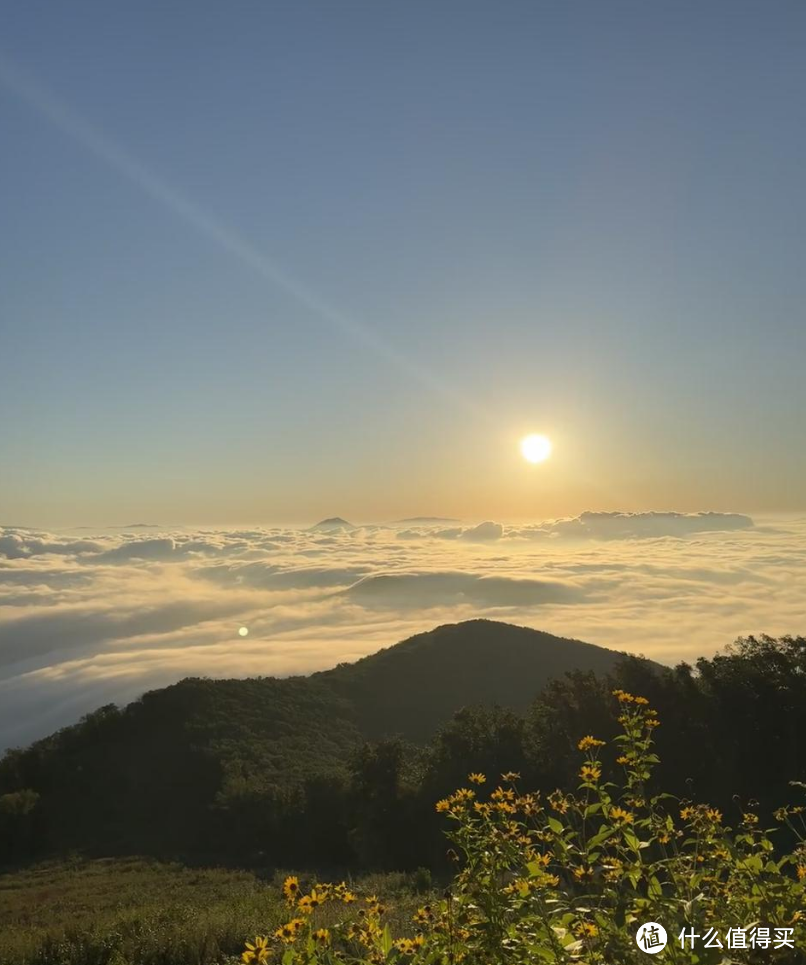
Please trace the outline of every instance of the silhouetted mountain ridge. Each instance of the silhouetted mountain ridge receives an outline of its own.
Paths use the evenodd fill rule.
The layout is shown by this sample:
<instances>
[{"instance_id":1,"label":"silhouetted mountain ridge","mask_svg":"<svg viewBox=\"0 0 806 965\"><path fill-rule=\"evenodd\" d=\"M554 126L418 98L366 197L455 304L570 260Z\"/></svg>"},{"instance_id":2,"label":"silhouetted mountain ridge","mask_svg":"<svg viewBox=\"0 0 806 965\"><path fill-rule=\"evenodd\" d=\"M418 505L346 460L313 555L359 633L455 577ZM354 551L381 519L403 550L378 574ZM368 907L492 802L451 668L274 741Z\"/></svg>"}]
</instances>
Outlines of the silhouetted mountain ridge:
<instances>
[{"instance_id":1,"label":"silhouetted mountain ridge","mask_svg":"<svg viewBox=\"0 0 806 965\"><path fill-rule=\"evenodd\" d=\"M577 640L562 638L542 631L489 620L481 619L442 625L352 663L313 675L313 679L326 682L355 708L357 724L364 735L372 739L397 733L414 741L424 741L461 706L492 703L522 711L549 680L574 670L590 670L603 675L612 669L624 654Z\"/></svg>"}]
</instances>

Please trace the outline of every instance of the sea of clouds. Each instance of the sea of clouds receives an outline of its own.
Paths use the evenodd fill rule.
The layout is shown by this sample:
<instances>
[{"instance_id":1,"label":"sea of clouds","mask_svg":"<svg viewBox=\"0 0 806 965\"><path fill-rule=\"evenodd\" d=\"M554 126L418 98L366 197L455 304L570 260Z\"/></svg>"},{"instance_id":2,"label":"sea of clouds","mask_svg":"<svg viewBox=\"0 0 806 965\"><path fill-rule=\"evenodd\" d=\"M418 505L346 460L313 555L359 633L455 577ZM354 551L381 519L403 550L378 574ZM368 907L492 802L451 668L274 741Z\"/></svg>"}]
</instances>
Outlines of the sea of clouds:
<instances>
[{"instance_id":1,"label":"sea of clouds","mask_svg":"<svg viewBox=\"0 0 806 965\"><path fill-rule=\"evenodd\" d=\"M306 673L360 657L442 623L482 617L518 623L672 663L714 653L742 634L806 634L806 519L763 521L735 514L585 513L578 517L520 526L412 521L397 524L309 528L171 529L147 528L52 533L0 526L0 748L23 744L70 722L105 702L125 703L146 690L195 674L215 677Z\"/></svg>"}]
</instances>

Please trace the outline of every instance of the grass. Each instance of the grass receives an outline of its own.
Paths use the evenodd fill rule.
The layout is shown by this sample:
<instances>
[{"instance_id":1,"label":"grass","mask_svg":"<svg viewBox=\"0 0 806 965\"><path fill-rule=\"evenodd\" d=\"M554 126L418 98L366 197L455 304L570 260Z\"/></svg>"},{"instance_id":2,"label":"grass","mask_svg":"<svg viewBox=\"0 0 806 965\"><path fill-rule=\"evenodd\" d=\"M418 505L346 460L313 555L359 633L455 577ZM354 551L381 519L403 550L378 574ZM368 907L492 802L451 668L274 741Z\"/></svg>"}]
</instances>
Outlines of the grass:
<instances>
[{"instance_id":1,"label":"grass","mask_svg":"<svg viewBox=\"0 0 806 965\"><path fill-rule=\"evenodd\" d=\"M200 869L136 858L48 863L0 876L0 965L215 965L237 959L247 938L275 929L288 915L279 893L284 871L265 880L248 871L217 868ZM362 878L358 884L362 891L383 893L392 904L392 919L402 931L421 898L413 894L410 876L388 874ZM313 879L301 873L302 881Z\"/></svg>"}]
</instances>

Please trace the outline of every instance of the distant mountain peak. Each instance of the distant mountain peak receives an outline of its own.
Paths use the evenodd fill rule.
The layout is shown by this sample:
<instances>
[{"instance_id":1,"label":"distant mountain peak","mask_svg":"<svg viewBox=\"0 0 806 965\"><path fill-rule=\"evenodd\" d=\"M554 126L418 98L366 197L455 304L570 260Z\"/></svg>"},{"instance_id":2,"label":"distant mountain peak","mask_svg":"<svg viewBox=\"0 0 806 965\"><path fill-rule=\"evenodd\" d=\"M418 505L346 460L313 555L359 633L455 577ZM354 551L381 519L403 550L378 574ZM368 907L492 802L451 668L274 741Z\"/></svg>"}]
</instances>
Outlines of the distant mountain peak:
<instances>
[{"instance_id":1,"label":"distant mountain peak","mask_svg":"<svg viewBox=\"0 0 806 965\"><path fill-rule=\"evenodd\" d=\"M310 531L335 531L355 528L355 526L341 517L330 517L320 521L310 528Z\"/></svg>"}]
</instances>

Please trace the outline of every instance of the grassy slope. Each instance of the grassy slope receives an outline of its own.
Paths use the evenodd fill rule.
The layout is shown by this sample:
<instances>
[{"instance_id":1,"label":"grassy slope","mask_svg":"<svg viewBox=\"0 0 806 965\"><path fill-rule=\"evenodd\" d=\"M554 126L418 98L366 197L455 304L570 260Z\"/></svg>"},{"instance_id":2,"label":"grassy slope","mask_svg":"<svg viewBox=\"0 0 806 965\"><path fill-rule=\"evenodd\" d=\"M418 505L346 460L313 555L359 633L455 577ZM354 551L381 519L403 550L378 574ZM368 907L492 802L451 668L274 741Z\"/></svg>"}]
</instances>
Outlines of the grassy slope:
<instances>
[{"instance_id":1,"label":"grassy slope","mask_svg":"<svg viewBox=\"0 0 806 965\"><path fill-rule=\"evenodd\" d=\"M18 873L0 875L0 965L96 965L109 962L121 965L211 965L241 952L245 938L269 931L287 919L287 911L280 897L280 875L266 883L249 872L218 869L196 869L133 858L42 864ZM401 874L368 877L357 884L365 893L382 893L392 898L394 924L403 932L418 901Z\"/></svg>"}]
</instances>

